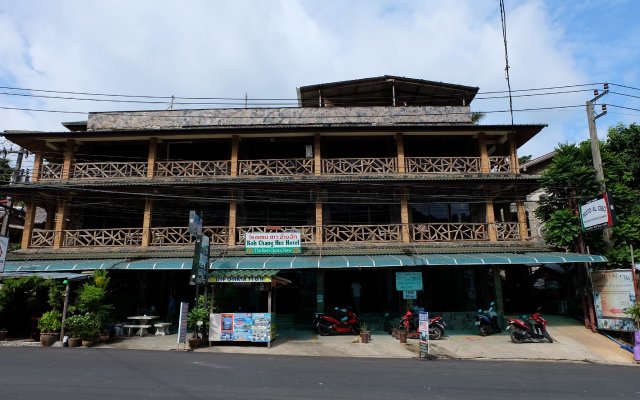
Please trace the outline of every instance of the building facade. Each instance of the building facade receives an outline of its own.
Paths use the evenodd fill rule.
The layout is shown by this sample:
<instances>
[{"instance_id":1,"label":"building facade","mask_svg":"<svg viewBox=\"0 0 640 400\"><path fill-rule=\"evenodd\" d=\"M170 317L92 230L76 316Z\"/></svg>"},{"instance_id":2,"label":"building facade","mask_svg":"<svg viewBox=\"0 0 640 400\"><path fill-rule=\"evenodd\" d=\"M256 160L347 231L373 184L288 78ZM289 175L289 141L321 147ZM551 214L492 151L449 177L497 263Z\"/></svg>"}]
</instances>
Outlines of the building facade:
<instances>
[{"instance_id":1,"label":"building facade","mask_svg":"<svg viewBox=\"0 0 640 400\"><path fill-rule=\"evenodd\" d=\"M421 272L424 286L414 301L431 310L469 312L497 298L500 310L525 308L510 285L546 263L603 262L604 257L553 253L540 242L531 241L525 207L525 196L538 188L538 176L520 172L516 150L542 130L545 125L482 125L475 123L470 105L479 88L390 76L301 87L298 91L298 107L109 112L90 113L87 121L63 124L68 130L57 132L5 131L5 137L36 155L31 180L10 186L9 194L27 204L21 248L9 255L6 271L77 271L105 268L113 271L124 288L137 284L140 302L161 304L168 291L188 294L194 239L188 232L189 210L200 210L203 216L203 232L211 239L211 270L272 269L294 283L280 292L277 313L295 315L300 321L330 305L353 304L353 283L361 285L361 309L366 312L395 311L404 305L403 293L396 290L395 271ZM246 254L245 239L248 232L300 232L301 254L258 256ZM35 226L35 207L46 209L48 218L43 225Z\"/></svg>"}]
</instances>

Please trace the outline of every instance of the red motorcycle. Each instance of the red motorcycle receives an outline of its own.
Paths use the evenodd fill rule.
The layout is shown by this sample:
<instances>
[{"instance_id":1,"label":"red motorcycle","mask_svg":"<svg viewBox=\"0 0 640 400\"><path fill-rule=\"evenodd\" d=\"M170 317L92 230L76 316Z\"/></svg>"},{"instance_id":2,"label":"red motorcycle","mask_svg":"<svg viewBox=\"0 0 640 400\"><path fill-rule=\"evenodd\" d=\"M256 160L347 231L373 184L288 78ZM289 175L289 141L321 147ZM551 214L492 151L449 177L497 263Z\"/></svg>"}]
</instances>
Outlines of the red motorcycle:
<instances>
[{"instance_id":1,"label":"red motorcycle","mask_svg":"<svg viewBox=\"0 0 640 400\"><path fill-rule=\"evenodd\" d=\"M410 310L409 310L401 317L400 326L402 326L407 333L407 338L419 338L420 335L419 330L419 315L414 313ZM439 340L444 336L446 324L441 316L435 316L429 319L429 340Z\"/></svg>"},{"instance_id":2,"label":"red motorcycle","mask_svg":"<svg viewBox=\"0 0 640 400\"><path fill-rule=\"evenodd\" d=\"M316 313L313 324L316 330L321 336L341 334L358 334L360 330L360 324L357 315L349 308L342 308L336 307L330 314Z\"/></svg>"},{"instance_id":3,"label":"red motorcycle","mask_svg":"<svg viewBox=\"0 0 640 400\"><path fill-rule=\"evenodd\" d=\"M509 319L507 329L510 333L511 341L514 343L522 343L526 341L530 341L542 339L547 339L551 344L553 341L546 328L547 326L547 322L540 313L540 308L538 308L536 312L530 315L526 321L519 319Z\"/></svg>"}]
</instances>

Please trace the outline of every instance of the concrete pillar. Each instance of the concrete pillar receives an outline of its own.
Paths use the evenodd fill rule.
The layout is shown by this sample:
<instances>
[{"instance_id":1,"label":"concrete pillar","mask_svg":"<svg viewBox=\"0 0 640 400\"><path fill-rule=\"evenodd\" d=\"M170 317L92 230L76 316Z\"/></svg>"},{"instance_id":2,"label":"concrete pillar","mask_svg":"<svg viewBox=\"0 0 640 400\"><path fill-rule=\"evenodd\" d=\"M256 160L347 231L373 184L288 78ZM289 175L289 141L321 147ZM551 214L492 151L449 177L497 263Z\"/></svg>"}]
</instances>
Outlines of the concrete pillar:
<instances>
[{"instance_id":1,"label":"concrete pillar","mask_svg":"<svg viewBox=\"0 0 640 400\"><path fill-rule=\"evenodd\" d=\"M527 220L526 215L526 211L524 201L516 201L517 210L517 214L519 231L519 236L520 240L524 240L528 239Z\"/></svg>"},{"instance_id":2,"label":"concrete pillar","mask_svg":"<svg viewBox=\"0 0 640 400\"><path fill-rule=\"evenodd\" d=\"M43 154L41 151L37 151L34 155L34 159L33 166L31 181L35 183L36 182L38 182L40 176L43 159Z\"/></svg>"},{"instance_id":3,"label":"concrete pillar","mask_svg":"<svg viewBox=\"0 0 640 400\"><path fill-rule=\"evenodd\" d=\"M499 315L499 319L498 321L501 328L504 327L504 323L502 319L504 315L504 306L502 288L501 271L499 266L494 265L490 268L492 268L492 273L494 281L494 291L496 306L496 311Z\"/></svg>"},{"instance_id":4,"label":"concrete pillar","mask_svg":"<svg viewBox=\"0 0 640 400\"><path fill-rule=\"evenodd\" d=\"M55 218L54 239L54 244L53 248L58 249L62 247L63 243L63 236L66 225L66 221L68 213L69 204L67 200L59 200L57 206Z\"/></svg>"},{"instance_id":5,"label":"concrete pillar","mask_svg":"<svg viewBox=\"0 0 640 400\"><path fill-rule=\"evenodd\" d=\"M64 155L64 159L62 173L62 179L65 180L69 179L71 174L71 170L73 163L75 155L75 139L68 139L65 146Z\"/></svg>"},{"instance_id":6,"label":"concrete pillar","mask_svg":"<svg viewBox=\"0 0 640 400\"><path fill-rule=\"evenodd\" d=\"M36 208L36 204L32 201L26 202L26 207L24 224L21 242L21 249L26 249L30 247L30 241L32 233L35 220Z\"/></svg>"},{"instance_id":7,"label":"concrete pillar","mask_svg":"<svg viewBox=\"0 0 640 400\"><path fill-rule=\"evenodd\" d=\"M157 146L158 140L156 137L152 137L149 141L148 159L147 172L147 178L153 178L155 174L155 170L157 155Z\"/></svg>"},{"instance_id":8,"label":"concrete pillar","mask_svg":"<svg viewBox=\"0 0 640 400\"><path fill-rule=\"evenodd\" d=\"M401 224L401 239L403 243L411 243L409 224L408 198L408 189L404 186L401 201L401 208L400 212Z\"/></svg>"},{"instance_id":9,"label":"concrete pillar","mask_svg":"<svg viewBox=\"0 0 640 400\"><path fill-rule=\"evenodd\" d=\"M316 308L316 312L320 313L324 313L325 308L324 287L324 271L316 271L316 289L317 299L316 303L317 307Z\"/></svg>"},{"instance_id":10,"label":"concrete pillar","mask_svg":"<svg viewBox=\"0 0 640 400\"><path fill-rule=\"evenodd\" d=\"M321 147L321 138L320 134L316 133L314 136L314 175L320 175L322 174L322 170Z\"/></svg>"},{"instance_id":11,"label":"concrete pillar","mask_svg":"<svg viewBox=\"0 0 640 400\"><path fill-rule=\"evenodd\" d=\"M229 214L228 233L229 237L228 238L228 246L235 246L236 242L235 233L236 229L237 211L237 202L234 196L234 198L230 200L229 207Z\"/></svg>"},{"instance_id":12,"label":"concrete pillar","mask_svg":"<svg viewBox=\"0 0 640 400\"><path fill-rule=\"evenodd\" d=\"M515 137L515 133L509 133L508 140L509 145L510 161L510 172L515 173L519 173L519 170L517 154L517 149Z\"/></svg>"},{"instance_id":13,"label":"concrete pillar","mask_svg":"<svg viewBox=\"0 0 640 400\"><path fill-rule=\"evenodd\" d=\"M494 209L492 200L489 196L486 199L486 218L488 234L488 239L493 242L497 241L497 233L496 229Z\"/></svg>"},{"instance_id":14,"label":"concrete pillar","mask_svg":"<svg viewBox=\"0 0 640 400\"><path fill-rule=\"evenodd\" d=\"M231 159L231 176L238 176L238 163L239 141L239 137L238 135L234 135L232 136Z\"/></svg>"},{"instance_id":15,"label":"concrete pillar","mask_svg":"<svg viewBox=\"0 0 640 400\"><path fill-rule=\"evenodd\" d=\"M321 193L320 189L316 189L315 215L315 238L317 246L322 246L323 242L323 206L321 197Z\"/></svg>"},{"instance_id":16,"label":"concrete pillar","mask_svg":"<svg viewBox=\"0 0 640 400\"><path fill-rule=\"evenodd\" d=\"M481 161L481 173L490 173L490 162L488 152L486 138L486 134L483 132L478 133L478 138L479 150Z\"/></svg>"},{"instance_id":17,"label":"concrete pillar","mask_svg":"<svg viewBox=\"0 0 640 400\"><path fill-rule=\"evenodd\" d=\"M406 173L405 162L404 144L403 135L402 133L396 133L397 155L397 172L402 174Z\"/></svg>"},{"instance_id":18,"label":"concrete pillar","mask_svg":"<svg viewBox=\"0 0 640 400\"><path fill-rule=\"evenodd\" d=\"M151 229L152 216L153 200L147 197L145 200L143 220L143 225L142 240L141 247L145 248L149 246L152 241L150 227Z\"/></svg>"}]
</instances>

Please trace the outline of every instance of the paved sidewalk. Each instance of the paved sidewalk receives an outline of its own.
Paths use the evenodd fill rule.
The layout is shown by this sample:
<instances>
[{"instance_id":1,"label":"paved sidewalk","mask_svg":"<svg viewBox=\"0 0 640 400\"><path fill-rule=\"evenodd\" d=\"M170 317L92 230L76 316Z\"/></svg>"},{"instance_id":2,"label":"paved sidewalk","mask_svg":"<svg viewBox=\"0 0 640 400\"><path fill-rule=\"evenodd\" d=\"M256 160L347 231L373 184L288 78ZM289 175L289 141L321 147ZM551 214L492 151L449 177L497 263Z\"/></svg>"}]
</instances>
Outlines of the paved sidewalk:
<instances>
[{"instance_id":1,"label":"paved sidewalk","mask_svg":"<svg viewBox=\"0 0 640 400\"><path fill-rule=\"evenodd\" d=\"M555 343L544 341L533 343L513 344L506 333L483 337L474 332L459 332L451 331L441 340L431 342L431 353L436 357L458 359L560 361L569 362L583 362L634 365L633 354L621 348L616 343L600 334L595 334L586 329L578 322L570 318L549 316L549 331ZM373 332L372 339L368 344L359 343L359 336L319 336L312 331L299 330L281 331L269 349L263 344L239 343L216 344L209 347L205 346L195 350L199 352L305 356L393 358L413 358L418 356L418 340L409 339L407 344L402 344L385 332ZM163 336L130 337L116 338L111 343L98 345L103 348L139 349L148 350L185 350L185 345L177 346L177 334Z\"/></svg>"}]
</instances>

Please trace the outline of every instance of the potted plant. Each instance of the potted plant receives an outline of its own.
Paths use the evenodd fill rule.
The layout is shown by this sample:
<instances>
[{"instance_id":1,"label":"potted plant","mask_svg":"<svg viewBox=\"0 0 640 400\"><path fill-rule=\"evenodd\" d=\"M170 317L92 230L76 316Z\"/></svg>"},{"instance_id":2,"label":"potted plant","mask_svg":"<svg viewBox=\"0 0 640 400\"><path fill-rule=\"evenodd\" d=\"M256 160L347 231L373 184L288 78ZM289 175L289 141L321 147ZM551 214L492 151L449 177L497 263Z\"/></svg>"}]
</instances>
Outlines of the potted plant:
<instances>
[{"instance_id":1,"label":"potted plant","mask_svg":"<svg viewBox=\"0 0 640 400\"><path fill-rule=\"evenodd\" d=\"M62 316L60 312L53 310L43 313L38 323L38 328L40 331L40 341L42 346L47 347L53 345L53 343L57 341L59 337L59 332L61 328L61 320Z\"/></svg>"},{"instance_id":2,"label":"potted plant","mask_svg":"<svg viewBox=\"0 0 640 400\"><path fill-rule=\"evenodd\" d=\"M397 328L398 336L400 343L407 343L407 331L405 327L403 326L401 326Z\"/></svg>"},{"instance_id":3,"label":"potted plant","mask_svg":"<svg viewBox=\"0 0 640 400\"><path fill-rule=\"evenodd\" d=\"M625 314L629 316L632 319L636 326L635 337L635 345L636 347L640 346L640 302L637 302L633 305L625 309Z\"/></svg>"},{"instance_id":4,"label":"potted plant","mask_svg":"<svg viewBox=\"0 0 640 400\"><path fill-rule=\"evenodd\" d=\"M80 315L74 315L67 318L64 322L64 327L69 336L68 343L68 347L76 347L81 343L80 334L85 317Z\"/></svg>"},{"instance_id":5,"label":"potted plant","mask_svg":"<svg viewBox=\"0 0 640 400\"><path fill-rule=\"evenodd\" d=\"M209 313L208 309L203 306L204 302L204 298L202 297L199 302L199 306L195 307L189 311L187 321L187 326L193 330L193 335L191 339L189 339L189 344L191 348L199 347L202 341L202 338L200 338L198 333L200 329L207 330L208 328L209 317Z\"/></svg>"},{"instance_id":6,"label":"potted plant","mask_svg":"<svg viewBox=\"0 0 640 400\"><path fill-rule=\"evenodd\" d=\"M371 333L368 326L365 322L360 322L360 338L362 343L367 343L369 342Z\"/></svg>"}]
</instances>

